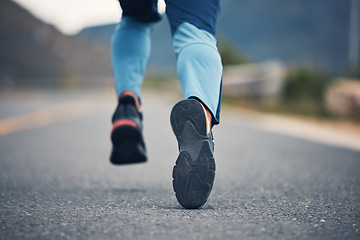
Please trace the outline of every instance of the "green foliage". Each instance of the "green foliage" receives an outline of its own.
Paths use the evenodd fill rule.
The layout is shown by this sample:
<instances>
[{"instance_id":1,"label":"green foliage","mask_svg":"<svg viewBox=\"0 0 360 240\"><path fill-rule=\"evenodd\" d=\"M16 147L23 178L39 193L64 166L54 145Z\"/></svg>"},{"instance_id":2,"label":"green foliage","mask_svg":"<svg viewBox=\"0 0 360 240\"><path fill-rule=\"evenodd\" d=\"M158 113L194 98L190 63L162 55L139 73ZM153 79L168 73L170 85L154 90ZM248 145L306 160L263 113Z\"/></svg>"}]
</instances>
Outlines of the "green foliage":
<instances>
[{"instance_id":1,"label":"green foliage","mask_svg":"<svg viewBox=\"0 0 360 240\"><path fill-rule=\"evenodd\" d=\"M355 65L351 66L350 70L350 74L349 75L354 78L360 79L360 63L356 64L353 64Z\"/></svg>"},{"instance_id":2,"label":"green foliage","mask_svg":"<svg viewBox=\"0 0 360 240\"><path fill-rule=\"evenodd\" d=\"M311 69L302 67L302 68L291 70L288 75L285 81L284 86L284 90L283 94L285 100L314 100L318 102L321 102L323 98L324 92L329 81L326 76L322 73Z\"/></svg>"},{"instance_id":3,"label":"green foliage","mask_svg":"<svg viewBox=\"0 0 360 240\"><path fill-rule=\"evenodd\" d=\"M228 65L232 65L243 64L248 62L244 56L237 51L233 44L232 44L227 40L223 37L221 37L219 38L218 49L219 51L222 59L222 63L224 66Z\"/></svg>"}]
</instances>

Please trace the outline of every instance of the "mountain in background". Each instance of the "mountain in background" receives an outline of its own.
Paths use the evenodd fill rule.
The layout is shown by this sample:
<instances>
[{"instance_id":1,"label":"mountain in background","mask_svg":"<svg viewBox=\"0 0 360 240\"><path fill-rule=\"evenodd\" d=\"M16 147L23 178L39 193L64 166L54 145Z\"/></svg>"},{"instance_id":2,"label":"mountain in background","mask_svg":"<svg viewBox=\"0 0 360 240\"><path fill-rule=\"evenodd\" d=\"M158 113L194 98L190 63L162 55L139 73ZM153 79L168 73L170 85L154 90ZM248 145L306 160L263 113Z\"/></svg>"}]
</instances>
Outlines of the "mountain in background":
<instances>
[{"instance_id":1,"label":"mountain in background","mask_svg":"<svg viewBox=\"0 0 360 240\"><path fill-rule=\"evenodd\" d=\"M227 37L241 49L243 53L256 60L279 59L290 65L296 64L305 64L325 71L329 73L340 74L346 72L348 67L348 49L350 0L273 0L259 1L237 0L227 0L223 2L223 12L219 24L219 33Z\"/></svg>"},{"instance_id":2,"label":"mountain in background","mask_svg":"<svg viewBox=\"0 0 360 240\"><path fill-rule=\"evenodd\" d=\"M272 0L260 1L238 0L225 0L222 4L222 10L217 31L217 35L233 44L235 48L253 61L262 61L270 59L278 59L291 66L296 65L303 65L322 70L330 74L346 74L348 69L349 16L350 8L350 0ZM175 57L171 46L170 29L165 15L162 21L154 26L153 34L153 48L149 71L175 71ZM99 26L84 29L78 35L107 45L116 24L111 25Z\"/></svg>"},{"instance_id":3,"label":"mountain in background","mask_svg":"<svg viewBox=\"0 0 360 240\"><path fill-rule=\"evenodd\" d=\"M348 69L348 48L350 0L272 0L260 1L238 0L223 0L222 11L217 32L219 39L224 39L252 61L262 61L270 59L279 59L289 66L298 65L305 65L322 70L329 74L337 75L346 74ZM53 27L44 23L10 0L1 0L0 8L0 84L6 81L14 81L24 83L56 81L56 79L71 79L78 76L95 81L101 82L103 77L112 75L110 56L110 40L116 24L86 28L75 36L66 36L62 34ZM154 26L152 42L153 47L151 59L149 65L149 72L162 73L174 73L176 66L175 56L172 50L170 28L165 15L162 20Z\"/></svg>"},{"instance_id":4,"label":"mountain in background","mask_svg":"<svg viewBox=\"0 0 360 240\"><path fill-rule=\"evenodd\" d=\"M1 0L0 6L0 81L14 81L24 83L39 82L46 83L56 78L72 78L75 76L108 76L112 74L109 53L109 46L92 42L79 36L69 37L62 34L52 26L45 24L30 14L30 13L13 2L8 0Z\"/></svg>"}]
</instances>

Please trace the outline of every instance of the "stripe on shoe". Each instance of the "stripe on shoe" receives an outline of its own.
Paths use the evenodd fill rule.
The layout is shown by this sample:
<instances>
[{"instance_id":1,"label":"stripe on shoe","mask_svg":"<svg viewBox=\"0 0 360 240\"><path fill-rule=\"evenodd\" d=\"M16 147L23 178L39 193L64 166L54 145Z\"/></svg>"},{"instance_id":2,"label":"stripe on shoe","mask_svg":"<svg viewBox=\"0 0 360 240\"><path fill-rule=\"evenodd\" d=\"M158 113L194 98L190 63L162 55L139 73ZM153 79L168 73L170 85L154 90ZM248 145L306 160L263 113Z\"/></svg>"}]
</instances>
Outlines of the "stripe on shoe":
<instances>
[{"instance_id":1,"label":"stripe on shoe","mask_svg":"<svg viewBox=\"0 0 360 240\"><path fill-rule=\"evenodd\" d=\"M117 128L121 126L128 125L126 126L131 126L135 128L136 127L136 123L133 121L129 119L120 119L122 120L118 120L113 123L113 127L112 128L111 133Z\"/></svg>"}]
</instances>

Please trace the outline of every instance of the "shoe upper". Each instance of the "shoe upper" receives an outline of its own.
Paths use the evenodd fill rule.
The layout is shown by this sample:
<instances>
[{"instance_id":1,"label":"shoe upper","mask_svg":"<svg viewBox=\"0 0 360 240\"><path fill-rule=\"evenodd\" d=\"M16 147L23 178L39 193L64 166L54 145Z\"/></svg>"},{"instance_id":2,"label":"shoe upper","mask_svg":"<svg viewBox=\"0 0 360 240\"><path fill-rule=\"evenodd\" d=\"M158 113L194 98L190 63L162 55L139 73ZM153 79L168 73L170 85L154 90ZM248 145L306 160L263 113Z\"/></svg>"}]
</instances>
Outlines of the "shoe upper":
<instances>
[{"instance_id":1,"label":"shoe upper","mask_svg":"<svg viewBox=\"0 0 360 240\"><path fill-rule=\"evenodd\" d=\"M115 123L116 121L125 120L123 119L129 120L135 123L136 127L142 130L142 124L143 116L141 112L137 110L135 100L133 97L129 96L122 96L124 97L119 98L119 102L117 107L112 117L112 123Z\"/></svg>"}]
</instances>

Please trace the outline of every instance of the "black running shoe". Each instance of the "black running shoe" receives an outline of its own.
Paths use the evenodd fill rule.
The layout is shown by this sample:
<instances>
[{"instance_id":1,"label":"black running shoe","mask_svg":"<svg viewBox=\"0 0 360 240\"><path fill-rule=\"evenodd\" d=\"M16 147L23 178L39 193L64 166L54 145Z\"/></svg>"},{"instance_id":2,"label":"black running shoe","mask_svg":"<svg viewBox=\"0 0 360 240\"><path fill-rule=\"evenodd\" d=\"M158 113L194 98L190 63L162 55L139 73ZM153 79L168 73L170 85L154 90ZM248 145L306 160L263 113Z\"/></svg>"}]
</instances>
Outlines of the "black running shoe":
<instances>
[{"instance_id":1,"label":"black running shoe","mask_svg":"<svg viewBox=\"0 0 360 240\"><path fill-rule=\"evenodd\" d=\"M184 208L195 209L200 207L205 204L213 186L215 175L215 161L213 155L214 149L213 136L211 131L207 135L206 117L202 106L199 101L192 99L188 99L179 102L173 107L170 118L172 129L178 141L179 151L180 152L173 170L173 187L178 201Z\"/></svg>"},{"instance_id":2,"label":"black running shoe","mask_svg":"<svg viewBox=\"0 0 360 240\"><path fill-rule=\"evenodd\" d=\"M118 105L112 119L113 125L111 132L111 140L113 144L110 160L113 164L128 164L146 162L147 159L146 154L146 150L144 140L142 134L142 113L137 110L135 103L135 99L130 96L124 96L119 99Z\"/></svg>"}]
</instances>

